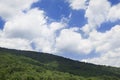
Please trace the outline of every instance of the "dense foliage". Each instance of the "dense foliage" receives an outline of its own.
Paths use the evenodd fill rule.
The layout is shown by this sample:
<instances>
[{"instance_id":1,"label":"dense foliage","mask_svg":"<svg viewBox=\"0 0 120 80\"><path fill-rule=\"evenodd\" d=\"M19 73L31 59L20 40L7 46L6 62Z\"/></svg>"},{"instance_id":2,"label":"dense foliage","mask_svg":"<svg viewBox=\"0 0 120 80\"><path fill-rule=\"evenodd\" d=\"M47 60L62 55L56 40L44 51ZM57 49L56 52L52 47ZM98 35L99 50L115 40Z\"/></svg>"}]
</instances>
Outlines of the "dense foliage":
<instances>
[{"instance_id":1,"label":"dense foliage","mask_svg":"<svg viewBox=\"0 0 120 80\"><path fill-rule=\"evenodd\" d=\"M45 53L41 53L26 51L11 50L7 49L0 48L0 80L120 80L120 68L110 67L103 66L90 64L77 61L75 61L65 58L58 56L57 56L50 54Z\"/></svg>"}]
</instances>

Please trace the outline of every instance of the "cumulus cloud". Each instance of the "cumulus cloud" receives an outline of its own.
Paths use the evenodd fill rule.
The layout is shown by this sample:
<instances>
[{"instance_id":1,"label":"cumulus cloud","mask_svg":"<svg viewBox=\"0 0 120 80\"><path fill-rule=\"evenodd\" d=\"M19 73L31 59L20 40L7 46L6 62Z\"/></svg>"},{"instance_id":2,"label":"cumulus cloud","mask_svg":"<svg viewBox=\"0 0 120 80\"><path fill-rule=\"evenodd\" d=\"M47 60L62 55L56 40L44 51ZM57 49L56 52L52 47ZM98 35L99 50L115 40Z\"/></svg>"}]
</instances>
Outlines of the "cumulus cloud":
<instances>
[{"instance_id":1,"label":"cumulus cloud","mask_svg":"<svg viewBox=\"0 0 120 80\"><path fill-rule=\"evenodd\" d=\"M86 7L85 14L86 19L87 17L88 22L89 23L82 27L81 30L82 30L86 33L88 33L93 30L99 28L102 23L109 21L113 22L120 19L120 8L119 10L120 6L120 3L116 5L112 6L111 7L111 3L107 0L89 0L91 1L83 0L69 0L70 5L73 10L78 10L82 9ZM87 5L84 4L87 2L89 2L89 4ZM104 6L103 4L104 2Z\"/></svg>"},{"instance_id":2,"label":"cumulus cloud","mask_svg":"<svg viewBox=\"0 0 120 80\"><path fill-rule=\"evenodd\" d=\"M63 29L61 32L59 37L57 37L56 42L56 46L58 50L63 51L63 53L67 52L68 53L73 53L86 54L90 53L92 46L91 47L91 42L89 40L85 39L82 38L80 33L76 32L76 29Z\"/></svg>"},{"instance_id":3,"label":"cumulus cloud","mask_svg":"<svg viewBox=\"0 0 120 80\"><path fill-rule=\"evenodd\" d=\"M46 33L43 31L47 29L45 28L48 27L44 25L46 22L46 18L43 11L36 9L31 9L33 10L29 10L27 13L19 15L20 16L16 16L10 20L6 22L3 30L4 31L4 35L7 37L11 37L24 38L31 39L33 38L42 36L42 34Z\"/></svg>"},{"instance_id":4,"label":"cumulus cloud","mask_svg":"<svg viewBox=\"0 0 120 80\"><path fill-rule=\"evenodd\" d=\"M2 39L3 38L8 38L12 40L11 41L13 40L13 43L14 41L15 40L11 39L11 38L22 39L25 39L29 41L29 46L33 47L32 46L31 44L34 44L34 49L37 51L47 52L51 53L55 51L53 47L54 47L56 35L57 31L65 27L66 24L62 23L64 22L53 22L49 24L47 24L47 18L44 13L45 12L36 8L35 8L33 9L32 9L28 11L26 12L28 13L24 13L18 16L15 16L11 19L6 22L3 30L1 34ZM14 47L16 48L15 44L16 45L18 45L14 43L13 46L14 45L12 48ZM8 45L4 45L5 48L5 46L7 47ZM9 40L7 40L8 42L9 44Z\"/></svg>"},{"instance_id":5,"label":"cumulus cloud","mask_svg":"<svg viewBox=\"0 0 120 80\"><path fill-rule=\"evenodd\" d=\"M120 25L115 25L117 26L114 26L111 30L104 33L99 32L95 31L94 31L90 33L90 37L88 37L92 40L94 40L93 44L94 44L96 48L96 52L104 53L108 51L111 51L112 50L120 47L120 44L118 43L120 40L120 35L119 37L120 31Z\"/></svg>"},{"instance_id":6,"label":"cumulus cloud","mask_svg":"<svg viewBox=\"0 0 120 80\"><path fill-rule=\"evenodd\" d=\"M115 49L114 51L108 51L108 52L103 54L99 57L97 57L90 59L85 59L81 61L89 62L97 64L99 64L111 66L115 66L119 67L120 65L120 61L119 63L120 59L120 48L117 48L119 49Z\"/></svg>"},{"instance_id":7,"label":"cumulus cloud","mask_svg":"<svg viewBox=\"0 0 120 80\"><path fill-rule=\"evenodd\" d=\"M110 22L114 22L120 19L120 3L116 5L112 6L111 5L109 1L107 0L90 0L88 5L85 11L85 17L87 18L88 22L89 23L85 24L82 28L79 29L86 33L88 36L86 40L89 41L90 41L91 46L89 47L90 49L95 51L95 53L101 55L98 57L96 57L82 60L85 61L90 62L98 64L102 64L116 66L120 66L119 58L120 56L120 43L119 45L120 38L119 33L120 35L120 25L113 26L112 29L109 30L103 33L98 31L97 32L97 28L99 28L100 27L102 23L112 21ZM75 1L73 2L71 1L70 5L73 10L79 10L82 8L75 8L75 5L73 9L73 5L72 5ZM79 45L79 41L84 40L84 38L81 38L81 40L79 40L76 44L78 43ZM89 43L85 43L88 45L89 45ZM76 33L79 34L81 33ZM103 4L104 2L104 6ZM74 39L73 41L75 41ZM87 48L86 50L88 50ZM78 52L80 52L79 50ZM80 4L79 5L80 7Z\"/></svg>"},{"instance_id":8,"label":"cumulus cloud","mask_svg":"<svg viewBox=\"0 0 120 80\"><path fill-rule=\"evenodd\" d=\"M55 35L57 35L57 31L58 31L65 27L66 24L65 24L61 22L52 22L51 24L47 25L45 26L47 26L45 30L45 28L40 28L43 30L40 32L44 31L42 32L44 33L38 33L42 35L42 36L37 37L32 40L33 45L34 43L35 49L35 50L45 52L52 53L56 53L55 44L56 44L56 40L55 40L57 36ZM43 27L45 27L44 25Z\"/></svg>"},{"instance_id":9,"label":"cumulus cloud","mask_svg":"<svg viewBox=\"0 0 120 80\"><path fill-rule=\"evenodd\" d=\"M29 43L31 43L27 40L18 38L0 38L0 47L3 47L13 49L26 50L32 50L32 49Z\"/></svg>"},{"instance_id":10,"label":"cumulus cloud","mask_svg":"<svg viewBox=\"0 0 120 80\"><path fill-rule=\"evenodd\" d=\"M113 22L117 20L120 20L120 2L119 4L112 6L109 11L108 16L108 21L109 19L112 23Z\"/></svg>"},{"instance_id":11,"label":"cumulus cloud","mask_svg":"<svg viewBox=\"0 0 120 80\"><path fill-rule=\"evenodd\" d=\"M92 30L97 28L100 27L100 26L103 22L107 21L107 17L110 7L110 3L106 0L90 0L88 8L86 10L85 16L88 20L88 26L83 27L83 31L87 31L88 32L92 31ZM104 6L103 4L104 2Z\"/></svg>"},{"instance_id":12,"label":"cumulus cloud","mask_svg":"<svg viewBox=\"0 0 120 80\"><path fill-rule=\"evenodd\" d=\"M94 42L92 42L92 43L95 49L96 53L99 53L100 55L99 57L90 59L82 60L85 61L86 61L98 64L102 64L116 66L120 66L119 64L120 62L119 63L120 51L120 45L119 40L120 42L120 35L119 37L120 31L120 25L115 25L117 26L114 26L111 30L104 33L99 32L95 31L91 32L90 35L89 39Z\"/></svg>"},{"instance_id":13,"label":"cumulus cloud","mask_svg":"<svg viewBox=\"0 0 120 80\"><path fill-rule=\"evenodd\" d=\"M75 10L86 9L87 7L86 8L87 4L87 0L66 0L70 3L70 7Z\"/></svg>"},{"instance_id":14,"label":"cumulus cloud","mask_svg":"<svg viewBox=\"0 0 120 80\"><path fill-rule=\"evenodd\" d=\"M62 54L69 53L75 53L85 55L91 54L92 51L95 51L96 54L100 54L100 56L99 57L91 58L83 60L84 61L101 64L105 64L109 65L120 66L119 58L117 57L120 57L120 45L119 40L120 42L120 35L119 37L120 31L120 25L113 26L110 30L103 33L96 30L104 22L109 21L113 22L118 20L120 19L119 10L120 4L119 4L112 6L111 5L107 0L89 0L91 1L85 0L68 0L72 9L77 10L84 9L85 11L85 17L87 18L88 22L81 28L75 27L71 28L65 27L69 25L62 20L60 22L56 22L54 21L50 23L47 22L49 19L46 15L44 11L37 8L32 8L31 10L30 6L38 0L26 0L22 1L14 0L10 2L7 0L1 0L0 7L0 16L5 20L5 24L3 30L0 30L0 46L2 47L18 49L27 50L32 50L45 52L54 53L64 53ZM85 39L83 36L85 35L80 32L81 30L89 35Z\"/></svg>"},{"instance_id":15,"label":"cumulus cloud","mask_svg":"<svg viewBox=\"0 0 120 80\"><path fill-rule=\"evenodd\" d=\"M62 22L52 22L48 24L47 21L48 20L47 16L46 16L44 11L37 8L30 9L31 4L37 1L38 0L29 0L19 1L15 0L12 2L6 1L8 0L4 0L0 2L1 6L0 7L3 8L1 12L0 10L0 16L6 21L4 26L3 30L0 30L0 37L1 41L0 46L3 47L19 49L24 49L40 51L45 52L54 52L54 47L53 49L55 42L56 34L60 29L64 28L66 24L65 24ZM5 7L4 9L2 6L2 4ZM26 10L26 12L23 12L23 10ZM33 47L34 44L34 49ZM10 9L10 13L9 11ZM5 5L6 4L8 5Z\"/></svg>"},{"instance_id":16,"label":"cumulus cloud","mask_svg":"<svg viewBox=\"0 0 120 80\"><path fill-rule=\"evenodd\" d=\"M39 1L37 0L21 0L23 1L15 0L10 1L8 0L0 0L0 15L3 19L7 20L14 16L15 15L21 14L22 11L27 10L31 7L31 3L32 5L33 3Z\"/></svg>"}]
</instances>

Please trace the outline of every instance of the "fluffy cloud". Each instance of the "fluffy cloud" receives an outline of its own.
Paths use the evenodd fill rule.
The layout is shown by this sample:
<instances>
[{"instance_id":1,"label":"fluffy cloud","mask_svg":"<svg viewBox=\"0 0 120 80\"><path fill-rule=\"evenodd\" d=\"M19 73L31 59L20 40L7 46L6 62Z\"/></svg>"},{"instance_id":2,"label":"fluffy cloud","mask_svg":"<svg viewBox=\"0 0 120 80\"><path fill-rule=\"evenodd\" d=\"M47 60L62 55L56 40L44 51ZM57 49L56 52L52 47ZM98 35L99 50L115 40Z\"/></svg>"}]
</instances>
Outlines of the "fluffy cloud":
<instances>
[{"instance_id":1,"label":"fluffy cloud","mask_svg":"<svg viewBox=\"0 0 120 80\"><path fill-rule=\"evenodd\" d=\"M88 20L88 24L87 24L80 29L83 30L86 34L87 32L87 34L93 30L94 30L100 27L102 23L109 21L113 22L119 20L120 18L120 8L119 10L120 6L120 3L116 5L112 6L111 5L109 1L107 0L90 0L89 2L89 6L88 4L86 11L85 16ZM105 3L104 4L104 5L101 4Z\"/></svg>"},{"instance_id":2,"label":"fluffy cloud","mask_svg":"<svg viewBox=\"0 0 120 80\"><path fill-rule=\"evenodd\" d=\"M85 61L90 62L98 64L102 64L116 66L120 66L119 64L120 62L119 63L120 58L119 60L120 54L120 45L119 40L120 42L120 35L119 37L120 31L120 25L115 25L117 26L114 26L111 30L104 33L99 32L95 31L91 32L90 35L89 39L94 42L92 42L92 43L97 54L98 52L100 55L99 57L90 59L82 60Z\"/></svg>"},{"instance_id":3,"label":"fluffy cloud","mask_svg":"<svg viewBox=\"0 0 120 80\"><path fill-rule=\"evenodd\" d=\"M43 30L41 32L43 31L43 33L40 33L39 31L39 35L40 34L43 36L36 37L32 40L32 44L34 44L36 52L37 51L39 51L51 53L56 53L55 45L56 41L57 40L55 40L57 36L56 37L57 31L58 31L65 27L66 24L65 24L61 22L52 22L51 24L47 25L45 26L47 26L45 30L45 28L40 28ZM43 27L45 27L44 25Z\"/></svg>"},{"instance_id":4,"label":"fluffy cloud","mask_svg":"<svg viewBox=\"0 0 120 80\"><path fill-rule=\"evenodd\" d=\"M28 40L17 38L0 38L0 47L3 47L13 49L26 50L32 50L31 45L30 47L30 42Z\"/></svg>"},{"instance_id":5,"label":"fluffy cloud","mask_svg":"<svg viewBox=\"0 0 120 80\"><path fill-rule=\"evenodd\" d=\"M43 10L37 9L38 8L30 9L30 8L33 3L39 1L37 0L28 0L20 1L16 0L9 2L11 1L5 0L1 0L0 7L0 16L6 21L3 30L0 30L0 46L3 47L18 49L31 50L41 51L46 52L53 52L54 50L53 48L55 43L56 31L58 31L64 27L65 27L65 24L61 22L52 22L49 24L47 23L47 19L48 19Z\"/></svg>"},{"instance_id":6,"label":"fluffy cloud","mask_svg":"<svg viewBox=\"0 0 120 80\"><path fill-rule=\"evenodd\" d=\"M46 22L46 18L43 11L36 9L31 9L33 10L29 10L27 13L19 15L20 16L13 16L15 17L5 23L4 30L3 28L4 34L7 38L8 37L25 38L30 39L37 37L39 37L45 34L46 35L48 31L47 30L47 26L43 24L47 23Z\"/></svg>"},{"instance_id":7,"label":"fluffy cloud","mask_svg":"<svg viewBox=\"0 0 120 80\"><path fill-rule=\"evenodd\" d=\"M108 14L108 21L109 19L112 23L113 22L117 20L120 20L120 2L119 4L115 5L114 6L110 8L110 10Z\"/></svg>"},{"instance_id":8,"label":"fluffy cloud","mask_svg":"<svg viewBox=\"0 0 120 80\"><path fill-rule=\"evenodd\" d=\"M2 35L2 30L0 30L0 38Z\"/></svg>"},{"instance_id":9,"label":"fluffy cloud","mask_svg":"<svg viewBox=\"0 0 120 80\"><path fill-rule=\"evenodd\" d=\"M99 28L102 23L105 22L110 21L112 22L120 19L120 8L119 10L120 6L120 3L116 5L112 6L111 5L109 1L107 0L89 0L91 1L83 0L69 0L70 5L73 10L78 10L86 8L85 12L85 16L88 20L88 24L87 24L80 29L82 30L86 33L88 33L95 29ZM86 2L90 2L89 3L86 7L86 4L85 6ZM104 2L104 6L103 4Z\"/></svg>"},{"instance_id":10,"label":"fluffy cloud","mask_svg":"<svg viewBox=\"0 0 120 80\"><path fill-rule=\"evenodd\" d=\"M76 29L63 29L60 34L60 35L56 40L56 46L58 50L59 52L59 50L64 52L63 53L67 52L68 53L76 53L83 54L81 53L86 54L87 54L91 52L92 48L91 43L89 40L85 39L82 38L80 33L76 32Z\"/></svg>"},{"instance_id":11,"label":"fluffy cloud","mask_svg":"<svg viewBox=\"0 0 120 80\"><path fill-rule=\"evenodd\" d=\"M91 54L92 51L95 51L95 53L100 55L99 57L91 58L83 60L84 61L101 64L105 64L109 65L120 66L119 58L120 56L120 45L119 40L120 42L120 35L119 37L120 31L120 25L115 26L110 30L103 33L96 30L104 22L109 21L113 22L119 20L120 14L119 16L120 11L119 10L120 4L119 4L112 6L110 4L107 0L89 0L91 1L85 0L68 0L72 9L77 10L84 9L85 11L85 16L88 20L88 24L87 22L81 29L75 27L71 28L66 27L67 25L64 21L58 22L53 22L49 23L47 22L49 18L46 16L44 11L37 8L30 9L31 4L37 1L38 0L27 0L21 1L15 0L10 2L7 0L1 0L0 7L0 16L6 21L3 30L0 30L0 46L3 47L18 49L27 50L32 50L45 52L56 53L75 53L85 55ZM84 34L80 33L81 30L86 33L88 34L86 38L83 38ZM88 2L90 3L88 5L87 1Z\"/></svg>"},{"instance_id":12,"label":"fluffy cloud","mask_svg":"<svg viewBox=\"0 0 120 80\"><path fill-rule=\"evenodd\" d=\"M97 28L99 28L102 23L109 21L114 22L120 19L119 16L120 18L120 14L119 7L120 9L120 4L119 4L112 6L111 5L109 1L105 0L90 0L86 10L85 16L88 20L88 24L86 24L80 29L83 31L88 35L88 38L86 40L91 42L91 47L89 47L93 50L95 50L96 54L97 54L101 55L98 57L87 59L82 61L93 62L91 63L102 64L116 66L120 66L119 58L120 56L120 43L119 45L120 37L119 38L120 30L120 25L117 25L113 27L110 31L106 31L105 33L99 32L98 33ZM83 38L80 40L84 40ZM71 8L74 9L76 8ZM81 8L77 9L78 10ZM88 45L87 42L86 44ZM104 6L103 4L104 2Z\"/></svg>"},{"instance_id":13,"label":"fluffy cloud","mask_svg":"<svg viewBox=\"0 0 120 80\"><path fill-rule=\"evenodd\" d=\"M53 22L49 24L47 22L47 18L44 13L45 12L36 8L29 10L25 13L15 16L6 22L4 28L2 32L1 30L1 38L7 39L7 41L6 41L8 45L5 44L3 47L7 47L7 46L9 47L11 43L12 40L14 43L14 39L11 38L13 38L18 39L20 43L19 37L21 40L21 42L25 43L27 42L23 42L22 39L28 40L29 45L30 47L31 45L32 49L34 44L34 49L37 51L47 52L51 52L51 53L55 51L53 47L54 47L56 35L57 31L58 31L63 28L64 28L66 24L65 24L61 22ZM14 46L11 45L11 48L15 48L20 45L19 44L13 43L12 43ZM1 40L1 46L3 45L2 43L6 43L2 41ZM21 48L16 48L18 49L22 48L20 47ZM11 41L8 40L11 39ZM23 46L25 46L24 44Z\"/></svg>"},{"instance_id":14,"label":"fluffy cloud","mask_svg":"<svg viewBox=\"0 0 120 80\"><path fill-rule=\"evenodd\" d=\"M120 59L120 48L117 49L113 50L115 51L108 51L108 52L103 54L99 57L94 57L96 58L82 60L82 61L89 62L97 64L99 64L111 66L115 66L119 67L120 65L120 61L119 63Z\"/></svg>"},{"instance_id":15,"label":"fluffy cloud","mask_svg":"<svg viewBox=\"0 0 120 80\"><path fill-rule=\"evenodd\" d=\"M14 0L10 1L8 0L0 0L0 15L3 19L7 20L14 16L15 15L22 14L20 13L24 10L28 10L30 8L31 4L39 0L25 0L19 1L21 0Z\"/></svg>"},{"instance_id":16,"label":"fluffy cloud","mask_svg":"<svg viewBox=\"0 0 120 80\"><path fill-rule=\"evenodd\" d=\"M92 30L97 28L100 27L101 23L105 22L107 20L107 16L110 8L110 3L106 0L90 0L89 5L86 11L85 16L88 20L88 26L85 26L85 29L83 26L83 31L87 31L88 32L92 31ZM104 6L103 4L104 2Z\"/></svg>"},{"instance_id":17,"label":"fluffy cloud","mask_svg":"<svg viewBox=\"0 0 120 80\"><path fill-rule=\"evenodd\" d=\"M84 9L86 9L87 1L88 0L66 0L70 3L70 7L75 10Z\"/></svg>"},{"instance_id":18,"label":"fluffy cloud","mask_svg":"<svg viewBox=\"0 0 120 80\"><path fill-rule=\"evenodd\" d=\"M119 48L120 44L120 43L118 43L120 40L120 35L119 37L120 31L120 25L115 25L117 26L114 26L111 30L104 33L99 32L95 31L91 32L90 35L89 39L90 39L95 42L92 43L94 44L96 48L96 52L105 53L108 51L112 51L114 49Z\"/></svg>"}]
</instances>

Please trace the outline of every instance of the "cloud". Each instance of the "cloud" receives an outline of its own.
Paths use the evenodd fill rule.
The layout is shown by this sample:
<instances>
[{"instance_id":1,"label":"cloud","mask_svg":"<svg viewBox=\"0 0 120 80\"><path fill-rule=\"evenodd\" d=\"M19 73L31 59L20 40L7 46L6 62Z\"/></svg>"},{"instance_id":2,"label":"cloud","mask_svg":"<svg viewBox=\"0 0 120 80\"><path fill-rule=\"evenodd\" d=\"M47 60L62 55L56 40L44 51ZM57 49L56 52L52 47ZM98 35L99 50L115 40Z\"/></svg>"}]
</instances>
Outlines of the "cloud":
<instances>
[{"instance_id":1,"label":"cloud","mask_svg":"<svg viewBox=\"0 0 120 80\"><path fill-rule=\"evenodd\" d=\"M117 49L113 50L115 51L108 51L108 53L105 53L103 54L99 57L94 57L96 58L82 60L82 61L89 62L97 64L99 64L111 66L119 67L120 65L120 61L119 63L120 59L120 48Z\"/></svg>"},{"instance_id":2,"label":"cloud","mask_svg":"<svg viewBox=\"0 0 120 80\"><path fill-rule=\"evenodd\" d=\"M87 0L66 0L70 3L70 7L74 10L86 9L87 7L86 8L87 2Z\"/></svg>"},{"instance_id":3,"label":"cloud","mask_svg":"<svg viewBox=\"0 0 120 80\"><path fill-rule=\"evenodd\" d=\"M59 51L65 53L76 53L83 54L87 54L91 52L91 47L92 49L91 42L89 40L85 39L82 38L80 33L76 32L76 29L74 28L70 29L63 29L60 34L60 36L56 38L56 46L58 50Z\"/></svg>"},{"instance_id":4,"label":"cloud","mask_svg":"<svg viewBox=\"0 0 120 80\"><path fill-rule=\"evenodd\" d=\"M29 0L19 1L15 0L12 2L7 1L9 0L2 0L0 4L0 16L5 20L5 24L3 30L0 30L0 46L2 47L18 49L27 50L32 50L46 52L59 54L60 53L64 53L62 54L68 53L66 54L71 53L75 55L78 54L86 55L93 54L90 52L95 51L94 55L95 54L99 54L101 56L92 58L85 59L82 61L84 61L101 64L105 64L115 66L120 66L119 58L120 54L119 55L120 49L120 45L119 40L120 42L120 35L119 37L120 31L120 25L113 26L111 29L103 33L96 30L99 28L102 23L109 21L114 22L120 19L119 10L120 4L119 4L112 6L111 5L107 0L89 0L91 1L85 0L69 0L70 6L73 10L77 10L84 9L85 11L85 17L86 17L88 21L82 28L76 27L69 28L67 24L68 20L70 19L61 19L61 21L57 22L55 21L48 23L48 21L50 18L46 16L46 14L43 10L36 8L32 8L31 10L30 6L38 0ZM82 37L85 35L81 32L83 31L86 35L87 33L87 37Z\"/></svg>"},{"instance_id":5,"label":"cloud","mask_svg":"<svg viewBox=\"0 0 120 80\"><path fill-rule=\"evenodd\" d=\"M115 66L120 66L119 63L120 65L119 58L120 54L119 53L120 44L118 43L120 40L119 36L120 32L120 25L113 26L111 30L104 32L106 33L99 32L98 33L97 28L99 28L102 23L109 21L114 22L118 20L119 20L119 10L118 8L120 7L119 4L112 6L110 4L107 0L101 0L99 1L95 0L97 1L90 0L90 2L88 8L87 8L85 16L88 18L88 24L87 24L80 29L82 30L89 35L88 40L90 40L92 43L92 49L96 51L95 52L96 54L100 54L100 56L98 57L90 58L82 60L85 61L90 62L92 63L108 65ZM101 5L104 3L106 5Z\"/></svg>"},{"instance_id":6,"label":"cloud","mask_svg":"<svg viewBox=\"0 0 120 80\"><path fill-rule=\"evenodd\" d=\"M66 24L65 24L61 22L52 22L51 24L47 25L46 29L42 28L43 34L42 32L42 36L37 37L32 40L33 45L34 44L36 52L37 51L39 51L51 53L56 53L56 47L55 49L56 40L55 40L57 36L57 31L58 31L65 27Z\"/></svg>"},{"instance_id":7,"label":"cloud","mask_svg":"<svg viewBox=\"0 0 120 80\"><path fill-rule=\"evenodd\" d=\"M3 47L10 47L11 42L18 39L20 43L20 40L21 40L21 42L25 43L27 42L22 41L22 40L28 40L29 46L30 46L32 47L31 49L32 51L33 46L30 44L34 44L34 49L37 51L47 52L51 53L55 51L54 48L55 40L57 32L58 31L63 28L67 25L62 22L52 22L49 24L47 23L47 19L48 19L44 12L45 11L39 10L41 9L34 8L29 10L25 13L20 14L19 16L17 15L16 15L12 18L6 22L3 30L1 33L1 38L5 39L8 45L5 44ZM18 42L14 43L13 44L12 42L13 46L11 44L11 48L15 48L15 50L17 46L18 46L20 45L16 43ZM2 41L4 40L1 41L1 46L3 45L2 43L6 43ZM16 49L21 49L21 47L20 47ZM25 46L24 44L23 46Z\"/></svg>"},{"instance_id":8,"label":"cloud","mask_svg":"<svg viewBox=\"0 0 120 80\"><path fill-rule=\"evenodd\" d=\"M117 25L113 27L110 31L106 31L105 33L101 33L101 32L94 31L90 33L90 37L88 38L92 39L92 42L94 40L93 44L94 44L96 48L96 52L104 53L108 51L112 51L114 49L119 48L120 44L118 43L120 39L120 35L119 37L120 31L120 25Z\"/></svg>"},{"instance_id":9,"label":"cloud","mask_svg":"<svg viewBox=\"0 0 120 80\"><path fill-rule=\"evenodd\" d=\"M120 45L119 40L120 42L120 35L119 37L120 31L120 25L118 25L114 26L110 31L107 31L104 33L99 32L95 31L91 32L90 35L89 39L91 40L93 45L96 52L97 53L101 55L98 57L93 58L89 59L83 60L84 61L90 62L98 64L102 64L114 66L120 66L119 62L120 52Z\"/></svg>"},{"instance_id":10,"label":"cloud","mask_svg":"<svg viewBox=\"0 0 120 80\"><path fill-rule=\"evenodd\" d=\"M107 17L110 7L110 2L109 2L106 0L90 0L88 8L86 10L85 16L88 20L88 26L85 26L85 29L83 26L83 31L85 31L90 32L90 31L99 27L100 27L101 24L106 21ZM104 6L103 4L104 2ZM85 30L86 29L88 30Z\"/></svg>"},{"instance_id":11,"label":"cloud","mask_svg":"<svg viewBox=\"0 0 120 80\"><path fill-rule=\"evenodd\" d=\"M20 16L15 16L10 20L6 22L3 30L5 37L9 37L22 38L31 39L37 37L44 36L42 35L47 34L47 26L45 25L46 23L46 18L43 11L42 10L38 10L37 8L33 9L32 9L27 12L27 13L19 15ZM45 29L46 31L46 32L44 31Z\"/></svg>"},{"instance_id":12,"label":"cloud","mask_svg":"<svg viewBox=\"0 0 120 80\"><path fill-rule=\"evenodd\" d=\"M108 21L109 19L112 23L113 22L117 20L120 20L120 3L111 7L109 12L108 15Z\"/></svg>"},{"instance_id":13,"label":"cloud","mask_svg":"<svg viewBox=\"0 0 120 80\"><path fill-rule=\"evenodd\" d=\"M14 16L15 15L21 14L22 11L30 9L32 3L33 4L35 2L39 1L37 0L21 0L23 1L15 0L10 1L8 0L1 0L0 3L0 15L3 19L8 20Z\"/></svg>"},{"instance_id":14,"label":"cloud","mask_svg":"<svg viewBox=\"0 0 120 80\"><path fill-rule=\"evenodd\" d=\"M111 7L111 3L107 0L89 0L91 1L83 0L69 0L69 4L73 10L79 10L85 8L85 17L87 18L88 24L86 24L80 29L82 30L86 33L89 34L90 31L91 33L91 31L100 27L102 23L110 21L113 22L120 19L120 13L119 6L120 8L120 3L116 5L112 6ZM89 4L87 5L84 4L87 2L89 2ZM84 5L84 7L81 7L81 5ZM104 6L103 4L104 2ZM77 7L78 6L80 7Z\"/></svg>"},{"instance_id":15,"label":"cloud","mask_svg":"<svg viewBox=\"0 0 120 80\"><path fill-rule=\"evenodd\" d=\"M31 43L27 40L18 38L0 38L0 47L3 47L13 49L26 50L32 50L32 49L29 43Z\"/></svg>"}]
</instances>

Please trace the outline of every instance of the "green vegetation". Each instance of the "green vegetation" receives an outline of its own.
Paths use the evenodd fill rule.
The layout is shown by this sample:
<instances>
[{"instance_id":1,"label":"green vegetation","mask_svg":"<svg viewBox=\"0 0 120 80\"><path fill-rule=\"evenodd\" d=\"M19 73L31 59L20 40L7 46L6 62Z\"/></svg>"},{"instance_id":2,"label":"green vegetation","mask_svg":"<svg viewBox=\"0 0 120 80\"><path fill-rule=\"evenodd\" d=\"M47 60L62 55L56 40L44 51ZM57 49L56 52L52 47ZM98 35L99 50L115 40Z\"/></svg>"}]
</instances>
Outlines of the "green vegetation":
<instances>
[{"instance_id":1,"label":"green vegetation","mask_svg":"<svg viewBox=\"0 0 120 80\"><path fill-rule=\"evenodd\" d=\"M52 55L53 54L42 53L26 51L11 50L9 49L0 48L0 80L120 80L120 68L110 67L97 65L86 63L81 62L72 60L58 56Z\"/></svg>"}]
</instances>

